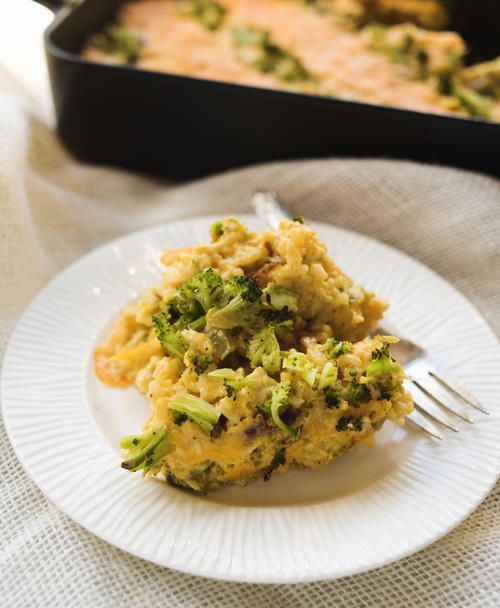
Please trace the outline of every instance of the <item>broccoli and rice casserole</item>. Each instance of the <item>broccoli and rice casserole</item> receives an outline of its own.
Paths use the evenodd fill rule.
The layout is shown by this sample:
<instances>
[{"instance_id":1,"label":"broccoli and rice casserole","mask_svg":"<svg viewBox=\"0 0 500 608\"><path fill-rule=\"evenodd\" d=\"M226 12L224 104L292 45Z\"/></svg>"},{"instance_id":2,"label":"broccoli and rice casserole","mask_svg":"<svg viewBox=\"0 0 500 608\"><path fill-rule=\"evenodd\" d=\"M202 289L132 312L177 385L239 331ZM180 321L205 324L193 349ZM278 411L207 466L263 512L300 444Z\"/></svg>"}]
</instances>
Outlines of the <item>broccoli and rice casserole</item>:
<instances>
[{"instance_id":1,"label":"broccoli and rice casserole","mask_svg":"<svg viewBox=\"0 0 500 608\"><path fill-rule=\"evenodd\" d=\"M141 434L122 438L123 468L163 478L173 485L204 492L230 484L244 485L259 478L269 479L273 471L281 473L296 467L323 467L358 443L371 445L374 434L388 419L400 424L412 409L412 399L402 386L405 374L388 350L395 337L371 335L388 304L353 281L334 264L314 230L299 220L281 222L280 228L254 235L238 219L226 218L211 225L211 243L164 252L162 259L165 269L162 282L124 310L115 323L105 343L97 347L93 356L98 379L112 387L136 386L151 402L151 414Z\"/></svg>"},{"instance_id":2,"label":"broccoli and rice casserole","mask_svg":"<svg viewBox=\"0 0 500 608\"><path fill-rule=\"evenodd\" d=\"M454 114L500 120L500 59L470 66L464 65L468 49L460 34L446 30L451 19L447 0L129 0L120 6L114 22L90 37L82 52L82 56L93 61L111 64L128 64L144 69L229 82L413 109L425 112Z\"/></svg>"}]
</instances>

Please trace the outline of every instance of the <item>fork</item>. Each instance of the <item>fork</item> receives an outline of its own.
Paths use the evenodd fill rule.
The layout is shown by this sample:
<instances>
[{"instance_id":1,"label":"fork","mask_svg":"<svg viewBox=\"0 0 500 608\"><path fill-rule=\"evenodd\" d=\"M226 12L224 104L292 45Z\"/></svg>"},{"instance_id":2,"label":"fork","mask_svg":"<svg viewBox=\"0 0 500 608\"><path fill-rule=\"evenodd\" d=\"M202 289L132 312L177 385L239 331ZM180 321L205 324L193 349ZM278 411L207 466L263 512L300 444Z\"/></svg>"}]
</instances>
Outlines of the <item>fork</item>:
<instances>
[{"instance_id":1,"label":"fork","mask_svg":"<svg viewBox=\"0 0 500 608\"><path fill-rule=\"evenodd\" d=\"M412 396L415 408L406 418L417 427L434 437L441 440L443 436L430 419L455 432L460 431L449 415L460 418L470 424L474 422L467 411L468 405L484 414L489 414L488 410L460 383L447 373L440 366L426 350L405 336L389 322L385 321L383 326L378 326L377 333L384 335L392 335L399 338L399 342L391 346L391 353L404 367L407 377L405 387ZM274 229L278 228L281 219L292 219L292 215L279 204L276 193L269 191L259 191L254 193L251 203L258 217Z\"/></svg>"}]
</instances>

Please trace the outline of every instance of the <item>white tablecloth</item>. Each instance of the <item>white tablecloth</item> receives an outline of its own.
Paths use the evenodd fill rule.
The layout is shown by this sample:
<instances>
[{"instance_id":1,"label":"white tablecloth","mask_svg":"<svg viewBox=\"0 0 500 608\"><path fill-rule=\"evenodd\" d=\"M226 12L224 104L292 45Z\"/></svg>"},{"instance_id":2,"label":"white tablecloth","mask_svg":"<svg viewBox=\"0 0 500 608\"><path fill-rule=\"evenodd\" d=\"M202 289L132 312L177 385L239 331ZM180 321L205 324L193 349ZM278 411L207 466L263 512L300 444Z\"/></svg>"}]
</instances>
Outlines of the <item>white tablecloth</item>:
<instances>
[{"instance_id":1,"label":"white tablecloth","mask_svg":"<svg viewBox=\"0 0 500 608\"><path fill-rule=\"evenodd\" d=\"M19 11L15 15L9 3L9 18L0 20L0 156L0 357L17 317L42 285L61 269L93 247L135 229L183 217L207 213L227 213L246 210L250 193L258 187L274 188L295 212L369 234L418 258L456 285L479 307L498 334L500 330L500 183L492 178L455 170L391 161L329 160L275 164L248 169L184 185L161 182L115 170L79 165L60 146L51 128L52 120L40 43L32 38L49 16L28 2L19 0ZM130 556L90 535L51 505L27 477L12 450L2 427L0 434L0 605L8 607L90 607L143 606L228 607L295 606L371 608L427 607L482 608L500 606L500 487L456 530L426 550L378 571L334 582L285 586L243 585L205 580L160 568ZM19 15L31 10L36 14L24 33Z\"/></svg>"}]
</instances>

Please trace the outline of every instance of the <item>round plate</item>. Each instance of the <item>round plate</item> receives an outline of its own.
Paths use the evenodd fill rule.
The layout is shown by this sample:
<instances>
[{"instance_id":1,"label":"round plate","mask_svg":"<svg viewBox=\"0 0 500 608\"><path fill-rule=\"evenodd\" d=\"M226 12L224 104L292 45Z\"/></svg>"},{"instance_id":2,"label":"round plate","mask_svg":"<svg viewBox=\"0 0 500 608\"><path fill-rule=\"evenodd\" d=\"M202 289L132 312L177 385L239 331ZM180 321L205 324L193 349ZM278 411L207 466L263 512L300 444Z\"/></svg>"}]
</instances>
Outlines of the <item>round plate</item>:
<instances>
[{"instance_id":1,"label":"round plate","mask_svg":"<svg viewBox=\"0 0 500 608\"><path fill-rule=\"evenodd\" d=\"M390 320L430 350L492 410L491 416L477 415L475 425L459 424L460 433L446 432L441 443L408 426L401 428L387 422L372 449L361 446L322 470L299 470L242 488L227 488L202 498L120 469L119 436L139 432L148 413L148 401L134 389L107 389L97 382L92 371L92 350L122 306L160 279L159 252L206 240L212 217L173 223L135 233L95 250L64 271L43 289L25 313L11 339L4 363L2 400L6 427L17 455L36 484L64 512L97 536L135 555L169 567L194 574L235 581L288 583L341 577L381 566L421 549L456 526L482 501L497 479L500 467L500 392L498 388L500 348L492 332L474 307L443 279L402 253L361 235L320 224L313 224L344 271L391 302ZM256 218L242 216L251 229L264 228Z\"/></svg>"}]
</instances>

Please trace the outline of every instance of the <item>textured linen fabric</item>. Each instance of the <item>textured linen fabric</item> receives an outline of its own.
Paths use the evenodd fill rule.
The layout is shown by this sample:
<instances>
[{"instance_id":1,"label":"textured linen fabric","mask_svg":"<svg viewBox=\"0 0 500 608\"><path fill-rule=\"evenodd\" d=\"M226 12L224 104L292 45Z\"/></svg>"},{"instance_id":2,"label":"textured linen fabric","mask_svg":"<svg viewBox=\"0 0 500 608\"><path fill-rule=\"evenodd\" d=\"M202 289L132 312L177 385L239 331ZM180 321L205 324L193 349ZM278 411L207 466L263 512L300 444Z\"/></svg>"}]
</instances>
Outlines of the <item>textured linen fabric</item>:
<instances>
[{"instance_id":1,"label":"textured linen fabric","mask_svg":"<svg viewBox=\"0 0 500 608\"><path fill-rule=\"evenodd\" d=\"M500 334L500 183L492 178L450 169L388 161L331 160L279 163L242 170L184 185L163 182L114 170L80 165L61 148L53 133L46 91L29 89L0 64L0 90L9 92L0 96L0 359L9 335L23 309L42 286L61 269L92 248L138 228L201 214L247 211L250 193L258 188L275 189L294 212L373 236L410 254L440 273L470 298ZM499 486L461 526L426 550L379 570L337 581L284 586L236 584L207 580L161 568L126 554L91 535L54 507L29 479L15 455L0 424L0 603L1 607L106 608L141 606L248 608L272 607L405 608L491 608L500 606L500 491Z\"/></svg>"}]
</instances>

